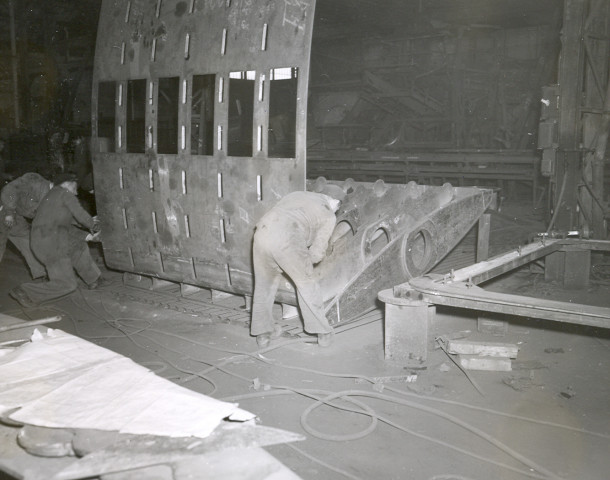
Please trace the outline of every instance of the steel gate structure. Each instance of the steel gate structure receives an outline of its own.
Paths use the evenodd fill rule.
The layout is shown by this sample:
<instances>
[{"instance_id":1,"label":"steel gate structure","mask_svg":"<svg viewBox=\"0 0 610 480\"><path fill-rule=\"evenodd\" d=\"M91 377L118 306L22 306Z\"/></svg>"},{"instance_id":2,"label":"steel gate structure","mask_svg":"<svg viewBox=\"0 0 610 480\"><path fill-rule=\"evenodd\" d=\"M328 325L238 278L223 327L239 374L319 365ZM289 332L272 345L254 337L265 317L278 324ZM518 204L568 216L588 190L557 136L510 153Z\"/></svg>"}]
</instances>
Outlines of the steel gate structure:
<instances>
[{"instance_id":1,"label":"steel gate structure","mask_svg":"<svg viewBox=\"0 0 610 480\"><path fill-rule=\"evenodd\" d=\"M250 245L254 223L277 199L291 191L305 189L305 120L309 58L314 2L297 0L245 1L105 0L101 8L94 76L93 156L96 199L104 231L104 254L108 267L148 274L187 283L207 284L231 293L252 290ZM269 148L270 113L293 117L285 122L294 133L287 149L293 152L287 159L279 149ZM232 111L230 103L242 109Z\"/></svg>"},{"instance_id":2,"label":"steel gate structure","mask_svg":"<svg viewBox=\"0 0 610 480\"><path fill-rule=\"evenodd\" d=\"M109 268L247 296L253 294L252 237L256 221L280 198L291 191L320 188L326 180L306 181L306 144L308 81L315 0L104 0L101 7L93 81L92 152L97 210L102 224L104 257ZM375 306L377 291L426 272L453 248L495 200L491 189L392 184L345 181L338 183L347 194L327 258L315 268L332 322L346 321ZM294 289L288 278L280 287L277 300L296 305Z\"/></svg>"}]
</instances>

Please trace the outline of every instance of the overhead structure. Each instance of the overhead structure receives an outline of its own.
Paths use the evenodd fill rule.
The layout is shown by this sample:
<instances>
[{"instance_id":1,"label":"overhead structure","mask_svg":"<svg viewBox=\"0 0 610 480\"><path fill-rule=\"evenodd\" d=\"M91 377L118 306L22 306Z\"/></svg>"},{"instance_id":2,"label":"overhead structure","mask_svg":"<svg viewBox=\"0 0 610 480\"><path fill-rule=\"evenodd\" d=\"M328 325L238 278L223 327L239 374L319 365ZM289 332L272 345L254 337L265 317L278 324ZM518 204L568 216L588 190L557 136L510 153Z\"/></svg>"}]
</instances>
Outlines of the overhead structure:
<instances>
[{"instance_id":1,"label":"overhead structure","mask_svg":"<svg viewBox=\"0 0 610 480\"><path fill-rule=\"evenodd\" d=\"M550 177L551 193L552 227L561 230L588 229L595 238L607 239L610 207L607 197L610 190L610 173L605 166L607 155L607 144L610 127L610 4L604 0L565 0L561 41L561 51L557 84L545 90L539 146L543 149L542 173Z\"/></svg>"}]
</instances>

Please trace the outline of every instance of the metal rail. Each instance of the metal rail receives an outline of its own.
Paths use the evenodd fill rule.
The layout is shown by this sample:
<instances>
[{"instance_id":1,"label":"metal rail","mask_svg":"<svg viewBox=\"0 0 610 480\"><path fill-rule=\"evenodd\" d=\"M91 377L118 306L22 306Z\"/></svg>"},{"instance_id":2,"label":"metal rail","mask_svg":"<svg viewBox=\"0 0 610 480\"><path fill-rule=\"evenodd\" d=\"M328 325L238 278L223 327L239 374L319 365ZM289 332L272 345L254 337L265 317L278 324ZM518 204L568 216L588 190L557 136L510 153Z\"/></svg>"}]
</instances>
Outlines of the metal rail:
<instances>
[{"instance_id":1,"label":"metal rail","mask_svg":"<svg viewBox=\"0 0 610 480\"><path fill-rule=\"evenodd\" d=\"M476 285L480 283L549 254L567 248L581 248L585 250L595 250L610 251L610 242L563 239L555 239L525 246L519 249L453 272L449 275L427 275L419 277L380 293L379 297L382 301L395 305L408 304L416 299L432 304L514 315L603 328L610 328L610 308L598 307L495 292L489 292Z\"/></svg>"}]
</instances>

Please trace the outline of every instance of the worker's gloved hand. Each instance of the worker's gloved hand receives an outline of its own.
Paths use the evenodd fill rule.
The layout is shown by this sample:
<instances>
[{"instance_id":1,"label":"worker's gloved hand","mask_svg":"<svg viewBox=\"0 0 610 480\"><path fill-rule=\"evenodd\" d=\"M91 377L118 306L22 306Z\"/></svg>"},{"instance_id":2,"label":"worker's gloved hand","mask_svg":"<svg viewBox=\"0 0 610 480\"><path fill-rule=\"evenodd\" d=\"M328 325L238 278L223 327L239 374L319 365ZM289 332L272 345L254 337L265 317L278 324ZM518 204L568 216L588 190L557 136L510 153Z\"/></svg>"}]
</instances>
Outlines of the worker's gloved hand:
<instances>
[{"instance_id":1,"label":"worker's gloved hand","mask_svg":"<svg viewBox=\"0 0 610 480\"><path fill-rule=\"evenodd\" d=\"M96 233L101 231L101 227L100 223L96 220L95 219L92 227L91 230L92 233Z\"/></svg>"},{"instance_id":2,"label":"worker's gloved hand","mask_svg":"<svg viewBox=\"0 0 610 480\"><path fill-rule=\"evenodd\" d=\"M14 217L11 215L7 215L4 220L4 223L7 228L11 228L14 226L15 222Z\"/></svg>"},{"instance_id":3,"label":"worker's gloved hand","mask_svg":"<svg viewBox=\"0 0 610 480\"><path fill-rule=\"evenodd\" d=\"M311 260L314 265L318 263L323 259L325 258L325 252L311 252L310 250L310 256Z\"/></svg>"}]
</instances>

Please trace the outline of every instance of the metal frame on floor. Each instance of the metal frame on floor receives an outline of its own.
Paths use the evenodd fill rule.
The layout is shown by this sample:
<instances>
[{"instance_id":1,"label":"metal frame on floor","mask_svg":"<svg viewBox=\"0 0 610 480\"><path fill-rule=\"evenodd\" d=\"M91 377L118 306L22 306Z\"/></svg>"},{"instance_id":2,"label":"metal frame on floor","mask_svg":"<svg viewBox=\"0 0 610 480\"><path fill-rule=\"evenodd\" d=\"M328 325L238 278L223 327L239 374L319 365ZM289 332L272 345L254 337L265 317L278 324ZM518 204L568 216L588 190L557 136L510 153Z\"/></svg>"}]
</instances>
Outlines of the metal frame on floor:
<instances>
[{"instance_id":1,"label":"metal frame on floor","mask_svg":"<svg viewBox=\"0 0 610 480\"><path fill-rule=\"evenodd\" d=\"M428 344L427 334L429 323L435 313L436 306L441 305L515 316L520 316L610 329L610 308L548 300L526 296L486 291L477 285L539 259L545 258L545 279L562 281L565 288L585 288L588 283L590 274L590 257L592 251L610 251L610 241L571 239L543 239L489 259L444 275L424 275L379 293L379 299L385 303L385 359L413 361L422 361L426 359Z\"/></svg>"}]
</instances>

